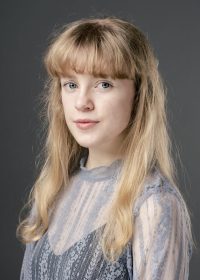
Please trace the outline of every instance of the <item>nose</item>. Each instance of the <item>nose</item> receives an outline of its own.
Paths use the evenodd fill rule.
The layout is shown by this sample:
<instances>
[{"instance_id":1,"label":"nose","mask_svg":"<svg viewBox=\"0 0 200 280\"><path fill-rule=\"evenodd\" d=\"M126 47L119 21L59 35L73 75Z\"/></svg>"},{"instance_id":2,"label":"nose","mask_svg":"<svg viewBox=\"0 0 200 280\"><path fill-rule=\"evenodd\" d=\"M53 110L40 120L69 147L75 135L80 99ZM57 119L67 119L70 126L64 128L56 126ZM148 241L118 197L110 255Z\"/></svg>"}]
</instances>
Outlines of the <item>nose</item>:
<instances>
[{"instance_id":1,"label":"nose","mask_svg":"<svg viewBox=\"0 0 200 280\"><path fill-rule=\"evenodd\" d=\"M94 109L94 104L91 97L86 93L84 92L80 92L82 93L78 94L75 102L75 108L80 111L89 111Z\"/></svg>"}]
</instances>

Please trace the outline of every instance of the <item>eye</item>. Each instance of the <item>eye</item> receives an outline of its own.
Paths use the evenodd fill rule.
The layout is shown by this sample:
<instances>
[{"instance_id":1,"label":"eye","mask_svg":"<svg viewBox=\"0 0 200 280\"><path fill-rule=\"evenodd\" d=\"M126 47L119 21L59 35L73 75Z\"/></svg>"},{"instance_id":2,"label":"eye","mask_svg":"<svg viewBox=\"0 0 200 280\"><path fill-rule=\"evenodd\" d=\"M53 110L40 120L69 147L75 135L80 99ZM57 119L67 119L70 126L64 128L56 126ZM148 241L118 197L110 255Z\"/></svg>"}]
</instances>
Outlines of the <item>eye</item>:
<instances>
[{"instance_id":1,"label":"eye","mask_svg":"<svg viewBox=\"0 0 200 280\"><path fill-rule=\"evenodd\" d=\"M109 88L113 87L109 82L105 81L101 82L97 85L102 85L101 89L102 88L105 89L111 87Z\"/></svg>"},{"instance_id":2,"label":"eye","mask_svg":"<svg viewBox=\"0 0 200 280\"><path fill-rule=\"evenodd\" d=\"M72 90L76 88L77 86L75 83L71 82L66 82L68 83L64 83L63 86L64 87L70 90Z\"/></svg>"}]
</instances>

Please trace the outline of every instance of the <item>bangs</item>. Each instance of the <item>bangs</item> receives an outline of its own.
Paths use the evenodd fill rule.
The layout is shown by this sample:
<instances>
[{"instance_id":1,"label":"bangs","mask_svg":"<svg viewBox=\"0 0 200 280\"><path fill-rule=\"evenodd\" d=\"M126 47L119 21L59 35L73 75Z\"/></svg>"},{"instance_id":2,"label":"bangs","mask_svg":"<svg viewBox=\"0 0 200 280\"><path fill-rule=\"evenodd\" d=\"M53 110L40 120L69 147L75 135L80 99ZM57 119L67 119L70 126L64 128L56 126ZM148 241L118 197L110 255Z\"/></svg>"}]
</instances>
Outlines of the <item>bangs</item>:
<instances>
[{"instance_id":1,"label":"bangs","mask_svg":"<svg viewBox=\"0 0 200 280\"><path fill-rule=\"evenodd\" d=\"M72 30L70 29L60 36L50 48L46 58L46 67L51 76L58 77L65 75L72 70L78 73L85 73L90 74L96 77L104 77L102 78L110 77L114 79L134 79L135 73L135 66L132 61L131 55L125 47L125 44L120 37L107 27L99 25L95 28L94 25L86 25L84 26L78 27Z\"/></svg>"}]
</instances>

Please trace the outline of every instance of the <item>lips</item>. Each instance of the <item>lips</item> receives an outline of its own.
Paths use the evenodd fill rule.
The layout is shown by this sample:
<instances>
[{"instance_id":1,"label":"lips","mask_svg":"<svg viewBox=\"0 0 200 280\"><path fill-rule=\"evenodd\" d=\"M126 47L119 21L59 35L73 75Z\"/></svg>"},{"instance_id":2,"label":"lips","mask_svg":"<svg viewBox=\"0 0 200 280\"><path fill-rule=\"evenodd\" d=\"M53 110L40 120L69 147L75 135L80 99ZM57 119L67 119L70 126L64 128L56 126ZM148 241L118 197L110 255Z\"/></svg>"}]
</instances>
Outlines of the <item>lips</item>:
<instances>
[{"instance_id":1,"label":"lips","mask_svg":"<svg viewBox=\"0 0 200 280\"><path fill-rule=\"evenodd\" d=\"M78 119L74 121L76 122L74 123L96 123L99 122L94 120L88 119Z\"/></svg>"},{"instance_id":2,"label":"lips","mask_svg":"<svg viewBox=\"0 0 200 280\"><path fill-rule=\"evenodd\" d=\"M77 127L82 130L86 130L95 126L99 121L97 121L89 119L79 119L75 121Z\"/></svg>"}]
</instances>

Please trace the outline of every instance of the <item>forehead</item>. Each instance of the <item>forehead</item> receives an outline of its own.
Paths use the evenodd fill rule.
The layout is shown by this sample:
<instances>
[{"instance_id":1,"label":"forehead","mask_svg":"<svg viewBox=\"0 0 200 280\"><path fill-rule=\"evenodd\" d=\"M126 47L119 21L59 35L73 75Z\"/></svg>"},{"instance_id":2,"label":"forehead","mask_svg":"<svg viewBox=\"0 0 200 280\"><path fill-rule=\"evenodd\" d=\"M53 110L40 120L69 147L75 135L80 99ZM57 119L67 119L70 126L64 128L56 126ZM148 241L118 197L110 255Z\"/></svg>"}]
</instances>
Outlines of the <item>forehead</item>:
<instances>
[{"instance_id":1,"label":"forehead","mask_svg":"<svg viewBox=\"0 0 200 280\"><path fill-rule=\"evenodd\" d=\"M73 79L77 79L84 78L94 80L92 79L102 78L106 78L110 80L120 80L107 74L96 74L85 72L77 72L72 69L65 71L60 75L61 80L62 79L66 78Z\"/></svg>"},{"instance_id":2,"label":"forehead","mask_svg":"<svg viewBox=\"0 0 200 280\"><path fill-rule=\"evenodd\" d=\"M77 71L72 68L70 70L69 66L68 69L64 69L62 73L60 74L60 78L76 78L85 77L93 79L98 78L103 78L112 79L114 80L118 78L116 77L112 77L107 73L96 73L84 71Z\"/></svg>"},{"instance_id":3,"label":"forehead","mask_svg":"<svg viewBox=\"0 0 200 280\"><path fill-rule=\"evenodd\" d=\"M95 77L100 77L105 78L109 77L121 79L129 78L133 78L135 74L135 64L131 60L127 58L121 50L117 52L112 44L109 48L107 44L97 45L93 42L82 44L78 44L72 40L72 42L64 40L65 41L55 46L55 47L49 55L48 65L48 69L52 76L64 76L68 75L72 71L76 72L76 74L82 74L87 73L92 75Z\"/></svg>"}]
</instances>

